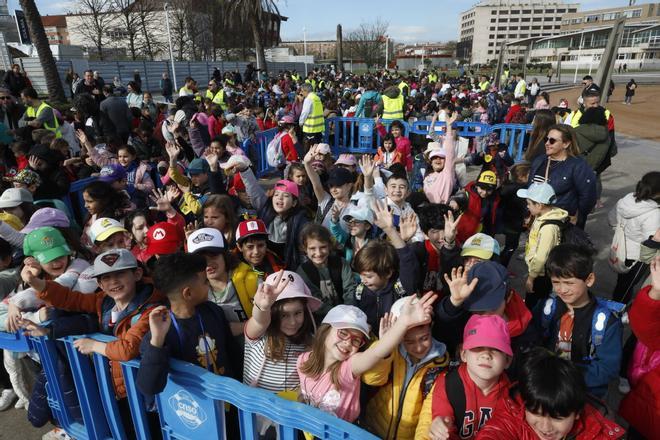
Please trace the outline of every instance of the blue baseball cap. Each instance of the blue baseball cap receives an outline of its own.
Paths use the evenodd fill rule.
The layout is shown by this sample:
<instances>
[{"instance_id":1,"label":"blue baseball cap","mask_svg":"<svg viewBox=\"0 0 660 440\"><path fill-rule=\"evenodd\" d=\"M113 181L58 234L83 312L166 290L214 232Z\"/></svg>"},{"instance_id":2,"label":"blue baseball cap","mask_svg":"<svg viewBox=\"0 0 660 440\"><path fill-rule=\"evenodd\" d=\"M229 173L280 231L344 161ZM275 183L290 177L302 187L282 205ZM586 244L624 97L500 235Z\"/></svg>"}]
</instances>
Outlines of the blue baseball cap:
<instances>
[{"instance_id":1,"label":"blue baseball cap","mask_svg":"<svg viewBox=\"0 0 660 440\"><path fill-rule=\"evenodd\" d=\"M99 180L110 183L123 180L127 178L127 173L123 166L119 164L111 164L102 167L100 171Z\"/></svg>"},{"instance_id":2,"label":"blue baseball cap","mask_svg":"<svg viewBox=\"0 0 660 440\"><path fill-rule=\"evenodd\" d=\"M490 261L484 261L474 265L468 272L468 282L471 282L474 278L478 278L478 282L474 290L463 303L463 307L469 311L473 312L488 311L496 310L503 302L508 288L507 277L507 271L505 267L498 263Z\"/></svg>"},{"instance_id":3,"label":"blue baseball cap","mask_svg":"<svg viewBox=\"0 0 660 440\"><path fill-rule=\"evenodd\" d=\"M519 189L516 193L518 197L531 200L535 202L547 205L550 205L554 203L556 199L556 195L554 190L551 185L545 182L534 182L526 189Z\"/></svg>"},{"instance_id":4,"label":"blue baseball cap","mask_svg":"<svg viewBox=\"0 0 660 440\"><path fill-rule=\"evenodd\" d=\"M208 163L205 159L199 158L195 158L197 159L192 160L189 165L187 170L189 175L194 175L199 174L206 173L210 172L210 167Z\"/></svg>"}]
</instances>

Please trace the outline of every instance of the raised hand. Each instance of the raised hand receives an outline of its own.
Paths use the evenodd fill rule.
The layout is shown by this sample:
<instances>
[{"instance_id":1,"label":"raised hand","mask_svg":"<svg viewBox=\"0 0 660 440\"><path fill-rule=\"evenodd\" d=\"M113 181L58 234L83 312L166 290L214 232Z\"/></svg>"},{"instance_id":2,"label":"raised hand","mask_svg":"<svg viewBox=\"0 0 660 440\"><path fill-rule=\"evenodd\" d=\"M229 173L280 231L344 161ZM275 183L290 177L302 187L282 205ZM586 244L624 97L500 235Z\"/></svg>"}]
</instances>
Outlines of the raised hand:
<instances>
[{"instance_id":1,"label":"raised hand","mask_svg":"<svg viewBox=\"0 0 660 440\"><path fill-rule=\"evenodd\" d=\"M171 324L171 316L167 307L161 305L152 310L149 315L149 326L151 334L151 345L155 347L162 347Z\"/></svg>"},{"instance_id":2,"label":"raised hand","mask_svg":"<svg viewBox=\"0 0 660 440\"><path fill-rule=\"evenodd\" d=\"M152 190L153 196L152 194L151 199L156 205L157 210L161 212L166 212L172 209L172 204L165 192L161 189L156 189Z\"/></svg>"},{"instance_id":3,"label":"raised hand","mask_svg":"<svg viewBox=\"0 0 660 440\"><path fill-rule=\"evenodd\" d=\"M378 227L384 231L394 228L393 221L393 217L386 202L382 201L374 200L370 206L374 214L374 222Z\"/></svg>"},{"instance_id":4,"label":"raised hand","mask_svg":"<svg viewBox=\"0 0 660 440\"><path fill-rule=\"evenodd\" d=\"M385 313L381 319L379 325L379 331L378 335L380 339L393 327L395 323L397 318L395 317L393 313Z\"/></svg>"},{"instance_id":5,"label":"raised hand","mask_svg":"<svg viewBox=\"0 0 660 440\"><path fill-rule=\"evenodd\" d=\"M417 216L414 212L410 212L409 214L402 216L399 226L399 231L402 239L407 242L414 236L417 231L418 227L417 220Z\"/></svg>"},{"instance_id":6,"label":"raised hand","mask_svg":"<svg viewBox=\"0 0 660 440\"><path fill-rule=\"evenodd\" d=\"M88 142L88 138L84 130L80 129L79 129L75 131L75 133L76 137L81 145L86 145Z\"/></svg>"},{"instance_id":7,"label":"raised hand","mask_svg":"<svg viewBox=\"0 0 660 440\"><path fill-rule=\"evenodd\" d=\"M41 274L42 269L36 259L32 258L27 258L24 262L24 266L21 272L21 277L23 281L32 287L36 290L40 292L45 288L45 281L39 278Z\"/></svg>"},{"instance_id":8,"label":"raised hand","mask_svg":"<svg viewBox=\"0 0 660 440\"><path fill-rule=\"evenodd\" d=\"M369 177L373 176L375 165L373 158L367 154L361 157L359 163L362 172L365 177Z\"/></svg>"},{"instance_id":9,"label":"raised hand","mask_svg":"<svg viewBox=\"0 0 660 440\"><path fill-rule=\"evenodd\" d=\"M660 300L660 256L656 256L649 264L651 273L651 282L652 288L649 294L653 299Z\"/></svg>"},{"instance_id":10,"label":"raised hand","mask_svg":"<svg viewBox=\"0 0 660 440\"><path fill-rule=\"evenodd\" d=\"M15 332L20 328L20 324L22 320L21 310L13 303L9 302L8 304L7 319L6 324L8 332Z\"/></svg>"},{"instance_id":11,"label":"raised hand","mask_svg":"<svg viewBox=\"0 0 660 440\"><path fill-rule=\"evenodd\" d=\"M210 169L210 171L215 172L218 170L218 155L215 153L207 150L207 152L204 157L207 162L208 162Z\"/></svg>"},{"instance_id":12,"label":"raised hand","mask_svg":"<svg viewBox=\"0 0 660 440\"><path fill-rule=\"evenodd\" d=\"M437 299L437 295L434 292L430 291L420 298L415 295L411 295L405 302L401 310L401 313L399 319L403 321L407 327L412 327L425 324L431 322L433 307L433 302Z\"/></svg>"},{"instance_id":13,"label":"raised hand","mask_svg":"<svg viewBox=\"0 0 660 440\"><path fill-rule=\"evenodd\" d=\"M180 153L181 149L176 143L171 142L167 142L166 145L166 151L170 159L170 165L175 164Z\"/></svg>"},{"instance_id":14,"label":"raised hand","mask_svg":"<svg viewBox=\"0 0 660 440\"><path fill-rule=\"evenodd\" d=\"M342 208L338 203L333 203L332 207L331 208L331 221L334 223L338 223L340 219Z\"/></svg>"},{"instance_id":15,"label":"raised hand","mask_svg":"<svg viewBox=\"0 0 660 440\"><path fill-rule=\"evenodd\" d=\"M303 162L306 164L313 162L317 149L317 144L315 144L310 147L308 152L304 155Z\"/></svg>"},{"instance_id":16,"label":"raised hand","mask_svg":"<svg viewBox=\"0 0 660 440\"><path fill-rule=\"evenodd\" d=\"M469 297L476 287L478 283L478 278L475 278L468 284L468 271L461 267L457 268L453 268L450 277L445 273L444 278L450 289L450 300L454 306L458 307Z\"/></svg>"},{"instance_id":17,"label":"raised hand","mask_svg":"<svg viewBox=\"0 0 660 440\"><path fill-rule=\"evenodd\" d=\"M170 203L171 205L181 194L181 192L178 187L171 185L167 187L166 195L167 199Z\"/></svg>"},{"instance_id":18,"label":"raised hand","mask_svg":"<svg viewBox=\"0 0 660 440\"><path fill-rule=\"evenodd\" d=\"M286 287L289 283L289 279L283 277L283 270L280 270L277 274L277 282L273 285L263 282L258 288L254 298L254 304L260 311L269 311L279 295Z\"/></svg>"},{"instance_id":19,"label":"raised hand","mask_svg":"<svg viewBox=\"0 0 660 440\"><path fill-rule=\"evenodd\" d=\"M184 230L186 238L186 239L195 231L200 228L199 222L196 220L194 221L186 224Z\"/></svg>"},{"instance_id":20,"label":"raised hand","mask_svg":"<svg viewBox=\"0 0 660 440\"><path fill-rule=\"evenodd\" d=\"M453 244L455 241L457 230L457 226L460 221L462 214L455 219L454 220L454 216L453 211L450 210L444 217L445 221L444 234L444 239L447 244Z\"/></svg>"}]
</instances>

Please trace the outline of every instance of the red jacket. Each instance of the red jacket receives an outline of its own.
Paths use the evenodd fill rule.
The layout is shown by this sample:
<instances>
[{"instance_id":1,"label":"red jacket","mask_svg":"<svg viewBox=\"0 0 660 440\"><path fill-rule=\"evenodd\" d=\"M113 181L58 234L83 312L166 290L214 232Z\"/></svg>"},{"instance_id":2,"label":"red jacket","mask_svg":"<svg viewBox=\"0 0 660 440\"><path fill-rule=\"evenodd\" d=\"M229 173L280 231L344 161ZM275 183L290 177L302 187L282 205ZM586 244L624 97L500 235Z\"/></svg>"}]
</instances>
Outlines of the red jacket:
<instances>
[{"instance_id":1,"label":"red jacket","mask_svg":"<svg viewBox=\"0 0 660 440\"><path fill-rule=\"evenodd\" d=\"M482 208L482 199L477 193L475 187L475 181L467 183L465 190L468 196L468 206L466 210L463 214L457 226L457 234L456 238L459 243L464 243L466 239L480 231L480 226L482 222L481 214ZM497 218L497 210L500 203L500 197L497 191L488 197L495 197L491 213L491 224L495 225Z\"/></svg>"},{"instance_id":2,"label":"red jacket","mask_svg":"<svg viewBox=\"0 0 660 440\"><path fill-rule=\"evenodd\" d=\"M495 412L486 425L480 429L475 440L539 440L538 436L525 420L525 411L523 403L519 397L515 400L507 398L502 410ZM592 406L586 405L580 416L575 422L572 430L566 438L578 440L608 440L621 438L626 434L624 429L605 417Z\"/></svg>"},{"instance_id":3,"label":"red jacket","mask_svg":"<svg viewBox=\"0 0 660 440\"><path fill-rule=\"evenodd\" d=\"M660 369L655 368L642 376L620 403L619 414L638 431L647 438L656 438L660 432ZM639 342L647 346L651 353L660 350L660 301L652 299L649 295L651 289L650 285L643 288L636 297L629 312L630 323L632 330Z\"/></svg>"},{"instance_id":4,"label":"red jacket","mask_svg":"<svg viewBox=\"0 0 660 440\"><path fill-rule=\"evenodd\" d=\"M509 109L509 110L505 116L504 122L507 123L511 123L511 122L516 115L518 113L522 111L522 107L519 105L511 105Z\"/></svg>"}]
</instances>

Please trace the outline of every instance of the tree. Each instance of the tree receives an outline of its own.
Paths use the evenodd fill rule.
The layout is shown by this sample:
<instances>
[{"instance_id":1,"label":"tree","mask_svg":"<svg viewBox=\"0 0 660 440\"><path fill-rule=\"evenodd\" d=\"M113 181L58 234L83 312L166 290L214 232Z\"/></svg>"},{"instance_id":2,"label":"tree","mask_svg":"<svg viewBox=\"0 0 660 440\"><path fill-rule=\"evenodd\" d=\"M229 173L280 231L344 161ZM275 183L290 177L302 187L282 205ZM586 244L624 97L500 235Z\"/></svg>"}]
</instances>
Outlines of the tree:
<instances>
[{"instance_id":1,"label":"tree","mask_svg":"<svg viewBox=\"0 0 660 440\"><path fill-rule=\"evenodd\" d=\"M364 61L367 67L384 65L385 61L385 37L389 24L377 17L376 21L370 23L364 22L359 25L359 27L348 34L346 45L351 58Z\"/></svg>"},{"instance_id":2,"label":"tree","mask_svg":"<svg viewBox=\"0 0 660 440\"><path fill-rule=\"evenodd\" d=\"M19 0L19 3L24 13L31 39L37 51L42 68L44 72L48 93L48 98L51 103L60 102L65 102L65 98L64 89L58 73L56 63L51 51L49 43L43 25L40 14L34 0Z\"/></svg>"},{"instance_id":3,"label":"tree","mask_svg":"<svg viewBox=\"0 0 660 440\"><path fill-rule=\"evenodd\" d=\"M166 50L167 44L162 42L158 39L153 38L154 31L153 26L159 10L156 0L141 0L133 3L133 10L136 15L140 31L142 43L141 51L148 59L153 61L159 52ZM162 27L162 22L157 25Z\"/></svg>"},{"instance_id":4,"label":"tree","mask_svg":"<svg viewBox=\"0 0 660 440\"><path fill-rule=\"evenodd\" d=\"M111 8L119 15L117 24L121 26L122 33L128 41L128 48L131 59L136 61L139 50L138 43L138 39L140 32L140 25L139 16L133 10L132 4L135 2L132 0L112 0ZM134 3L141 3L139 0Z\"/></svg>"},{"instance_id":5,"label":"tree","mask_svg":"<svg viewBox=\"0 0 660 440\"><path fill-rule=\"evenodd\" d=\"M262 32L262 29L270 29L269 23L273 20L273 15L279 15L279 10L275 0L220 0L229 18L244 25L249 25L253 36L256 54L257 64L262 70L267 70L264 47L265 36Z\"/></svg>"},{"instance_id":6,"label":"tree","mask_svg":"<svg viewBox=\"0 0 660 440\"><path fill-rule=\"evenodd\" d=\"M104 57L103 50L108 38L107 34L116 18L112 12L112 0L76 0L75 6L77 7L77 11L74 15L78 15L80 20L79 31L82 35L92 42L96 50L99 59L103 61Z\"/></svg>"}]
</instances>

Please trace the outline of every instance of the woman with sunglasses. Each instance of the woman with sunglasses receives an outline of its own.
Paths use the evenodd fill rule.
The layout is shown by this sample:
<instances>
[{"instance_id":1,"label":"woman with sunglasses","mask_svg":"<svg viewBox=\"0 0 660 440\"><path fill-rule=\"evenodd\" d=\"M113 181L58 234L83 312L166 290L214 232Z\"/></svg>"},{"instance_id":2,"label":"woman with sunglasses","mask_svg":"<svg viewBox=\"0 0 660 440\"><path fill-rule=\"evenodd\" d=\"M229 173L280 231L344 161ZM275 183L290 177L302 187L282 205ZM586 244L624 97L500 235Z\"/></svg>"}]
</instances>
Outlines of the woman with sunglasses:
<instances>
[{"instance_id":1,"label":"woman with sunglasses","mask_svg":"<svg viewBox=\"0 0 660 440\"><path fill-rule=\"evenodd\" d=\"M568 211L571 221L584 230L587 217L596 204L597 193L596 188L596 175L585 159L581 156L573 127L563 124L557 124L550 127L548 134L545 138L545 154L541 154L533 160L530 172L529 183L538 182L548 182L553 188L556 195L556 201L555 206Z\"/></svg>"}]
</instances>

